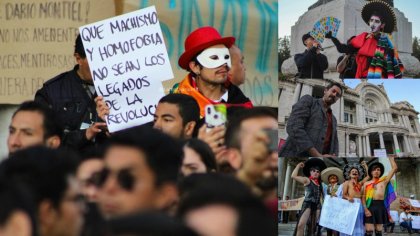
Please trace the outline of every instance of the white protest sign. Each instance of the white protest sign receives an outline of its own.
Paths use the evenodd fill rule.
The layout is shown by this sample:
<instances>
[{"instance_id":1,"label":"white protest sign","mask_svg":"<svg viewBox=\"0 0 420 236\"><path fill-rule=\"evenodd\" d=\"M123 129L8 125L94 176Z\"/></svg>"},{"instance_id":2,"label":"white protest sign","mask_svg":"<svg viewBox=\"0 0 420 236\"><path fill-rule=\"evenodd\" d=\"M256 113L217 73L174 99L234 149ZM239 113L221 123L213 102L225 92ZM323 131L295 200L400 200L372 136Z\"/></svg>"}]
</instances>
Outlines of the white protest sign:
<instances>
[{"instance_id":1,"label":"white protest sign","mask_svg":"<svg viewBox=\"0 0 420 236\"><path fill-rule=\"evenodd\" d=\"M420 208L420 201L418 200L409 199L410 204L414 207L419 208Z\"/></svg>"},{"instance_id":2,"label":"white protest sign","mask_svg":"<svg viewBox=\"0 0 420 236\"><path fill-rule=\"evenodd\" d=\"M387 156L386 149L374 149L374 157L383 158L387 158Z\"/></svg>"},{"instance_id":3,"label":"white protest sign","mask_svg":"<svg viewBox=\"0 0 420 236\"><path fill-rule=\"evenodd\" d=\"M398 222L399 220L399 218L398 211L391 210L390 213L390 215L392 219L394 222Z\"/></svg>"},{"instance_id":4,"label":"white protest sign","mask_svg":"<svg viewBox=\"0 0 420 236\"><path fill-rule=\"evenodd\" d=\"M158 101L164 94L162 81L174 78L155 7L152 6L126 14L83 26L79 28L97 94L102 96L110 109L110 113L106 120L109 131L113 132L152 121Z\"/></svg>"},{"instance_id":5,"label":"white protest sign","mask_svg":"<svg viewBox=\"0 0 420 236\"><path fill-rule=\"evenodd\" d=\"M348 201L341 198L326 196L325 200L322 207L320 220L319 224L327 228L331 229L347 234L352 235L356 221L359 209L360 203L356 202L352 203Z\"/></svg>"},{"instance_id":6,"label":"white protest sign","mask_svg":"<svg viewBox=\"0 0 420 236\"><path fill-rule=\"evenodd\" d=\"M412 224L412 228L415 229L420 229L420 216L412 216L413 219Z\"/></svg>"}]
</instances>

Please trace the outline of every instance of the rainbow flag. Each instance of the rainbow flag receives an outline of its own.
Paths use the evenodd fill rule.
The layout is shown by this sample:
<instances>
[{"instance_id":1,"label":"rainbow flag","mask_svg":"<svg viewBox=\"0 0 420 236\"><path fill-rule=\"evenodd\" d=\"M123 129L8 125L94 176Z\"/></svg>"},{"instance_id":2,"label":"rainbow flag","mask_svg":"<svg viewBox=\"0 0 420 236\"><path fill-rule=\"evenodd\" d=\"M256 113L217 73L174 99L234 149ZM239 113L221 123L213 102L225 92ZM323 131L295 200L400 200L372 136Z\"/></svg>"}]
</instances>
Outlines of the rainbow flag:
<instances>
[{"instance_id":1,"label":"rainbow flag","mask_svg":"<svg viewBox=\"0 0 420 236\"><path fill-rule=\"evenodd\" d=\"M396 199L396 194L394 188L395 184L396 185L395 181L391 180L387 185L385 190L385 194L384 203L388 213L388 216L390 216L390 206L392 202ZM366 205L369 209L369 207L373 199L373 197L375 192L374 185L375 185L385 180L387 176L382 176L378 181L370 183L371 184L367 185L365 190L366 194L365 201L366 199Z\"/></svg>"}]
</instances>

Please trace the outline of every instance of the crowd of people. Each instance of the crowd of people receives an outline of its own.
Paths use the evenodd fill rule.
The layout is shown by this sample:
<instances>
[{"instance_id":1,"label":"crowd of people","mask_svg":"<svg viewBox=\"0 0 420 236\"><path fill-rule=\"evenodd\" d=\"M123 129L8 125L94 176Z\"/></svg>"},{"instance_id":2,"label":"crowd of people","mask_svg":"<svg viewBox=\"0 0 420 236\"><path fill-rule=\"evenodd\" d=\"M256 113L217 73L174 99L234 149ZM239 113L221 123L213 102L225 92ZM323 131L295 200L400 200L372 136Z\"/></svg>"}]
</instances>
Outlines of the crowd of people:
<instances>
[{"instance_id":1,"label":"crowd of people","mask_svg":"<svg viewBox=\"0 0 420 236\"><path fill-rule=\"evenodd\" d=\"M294 235L320 235L324 228L319 224L321 212L325 210L324 206L327 196L334 198L341 198L353 204L356 204L358 209L355 223L350 235L381 235L387 232L393 232L395 224L393 215L397 215L397 219L401 228L407 230L409 234L419 231L412 228L413 216L411 212L410 206L401 205L401 213L398 218L398 212L392 213L391 204L397 197L394 190L395 185L391 181L398 169L397 165L393 157L388 158L391 166L389 173L385 173L385 165L378 161L372 160L369 167L365 161L354 163L346 163L342 169L335 167L327 167L323 159L313 157L304 162L298 163L291 176L297 182L303 184L305 190L305 194L302 206L297 217L297 224L295 230ZM335 230L324 227L328 236L349 235ZM283 217L282 222L287 224L289 215L283 213ZM302 171L303 175L298 174Z\"/></svg>"},{"instance_id":2,"label":"crowd of people","mask_svg":"<svg viewBox=\"0 0 420 236\"><path fill-rule=\"evenodd\" d=\"M245 76L244 58L239 48L234 45L235 37L222 37L217 30L211 27L200 27L189 34L185 41L185 50L178 62L179 66L187 71L185 78L173 88L171 93L162 97L157 105L153 121L142 125L111 133L107 129L106 117L111 112L103 97L96 93L82 41L79 35L76 40L74 54L77 64L73 69L47 81L36 93L34 100L22 103L12 116L7 143L9 154L0 164L0 235L33 235L41 236L66 235L70 236L133 235L250 235L277 235L277 151L269 145L278 141L271 139L268 131L277 131L277 114L270 107L253 107L252 103L237 86L244 82ZM227 108L227 123L210 129L204 121L206 105L224 104Z\"/></svg>"}]
</instances>

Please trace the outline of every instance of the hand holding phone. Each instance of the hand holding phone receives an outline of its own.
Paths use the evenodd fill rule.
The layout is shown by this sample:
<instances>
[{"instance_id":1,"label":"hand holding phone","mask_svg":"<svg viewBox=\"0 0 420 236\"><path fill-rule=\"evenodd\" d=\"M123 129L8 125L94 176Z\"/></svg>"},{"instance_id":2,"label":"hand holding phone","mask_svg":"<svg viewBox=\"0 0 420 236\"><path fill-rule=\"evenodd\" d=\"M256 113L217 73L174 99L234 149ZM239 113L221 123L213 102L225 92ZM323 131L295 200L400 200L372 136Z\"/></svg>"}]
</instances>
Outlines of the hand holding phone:
<instances>
[{"instance_id":1,"label":"hand holding phone","mask_svg":"<svg viewBox=\"0 0 420 236\"><path fill-rule=\"evenodd\" d=\"M225 104L210 104L205 106L205 119L206 127L209 129L219 126L225 125L227 119L226 115L227 113Z\"/></svg>"}]
</instances>

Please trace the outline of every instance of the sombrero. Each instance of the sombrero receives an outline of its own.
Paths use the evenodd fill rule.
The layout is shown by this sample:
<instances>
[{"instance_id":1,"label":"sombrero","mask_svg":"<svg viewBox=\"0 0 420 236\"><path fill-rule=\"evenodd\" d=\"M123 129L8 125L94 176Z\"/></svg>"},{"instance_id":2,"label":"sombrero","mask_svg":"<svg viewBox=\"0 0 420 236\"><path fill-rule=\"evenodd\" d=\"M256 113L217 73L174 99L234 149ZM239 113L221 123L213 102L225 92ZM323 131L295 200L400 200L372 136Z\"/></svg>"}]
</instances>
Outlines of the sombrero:
<instances>
[{"instance_id":1,"label":"sombrero","mask_svg":"<svg viewBox=\"0 0 420 236\"><path fill-rule=\"evenodd\" d=\"M338 180L338 183L343 183L344 179L342 170L336 167L331 167L324 169L321 173L321 178L324 183L328 184L329 182L328 180L331 175L333 175L337 176Z\"/></svg>"},{"instance_id":2,"label":"sombrero","mask_svg":"<svg viewBox=\"0 0 420 236\"><path fill-rule=\"evenodd\" d=\"M189 62L193 59L192 58L205 49L218 44L224 44L228 49L233 45L235 41L235 37L221 37L218 31L214 28L209 26L204 26L206 27L201 27L197 29L189 34L185 41L185 50L183 54L179 57L178 63L180 67L187 70Z\"/></svg>"},{"instance_id":3,"label":"sombrero","mask_svg":"<svg viewBox=\"0 0 420 236\"><path fill-rule=\"evenodd\" d=\"M378 162L373 162L375 163L370 164L368 170L368 174L371 179L372 177L371 173L372 171L374 166L378 166L379 167L381 171L381 175L378 177L381 177L384 173L384 165L382 163Z\"/></svg>"},{"instance_id":4,"label":"sombrero","mask_svg":"<svg viewBox=\"0 0 420 236\"><path fill-rule=\"evenodd\" d=\"M357 169L359 173L359 176L358 181L361 181L366 175L364 168L358 163L348 163L350 164L346 164L343 169L344 179L347 180L351 179L350 172L353 168Z\"/></svg>"},{"instance_id":5,"label":"sombrero","mask_svg":"<svg viewBox=\"0 0 420 236\"><path fill-rule=\"evenodd\" d=\"M397 21L395 13L393 10L392 6L390 5L386 2L382 0L369 0L363 7L361 13L362 17L365 22L365 23L369 25L369 21L371 17L373 12L378 12L379 14L383 16L385 23L384 32L387 33L392 33L393 31L397 31Z\"/></svg>"},{"instance_id":6,"label":"sombrero","mask_svg":"<svg viewBox=\"0 0 420 236\"><path fill-rule=\"evenodd\" d=\"M322 159L314 157L313 157L311 158L310 158L304 163L303 172L305 176L309 177L310 175L310 169L314 167L318 169L321 173L325 168L326 170L326 165L324 161Z\"/></svg>"}]
</instances>

